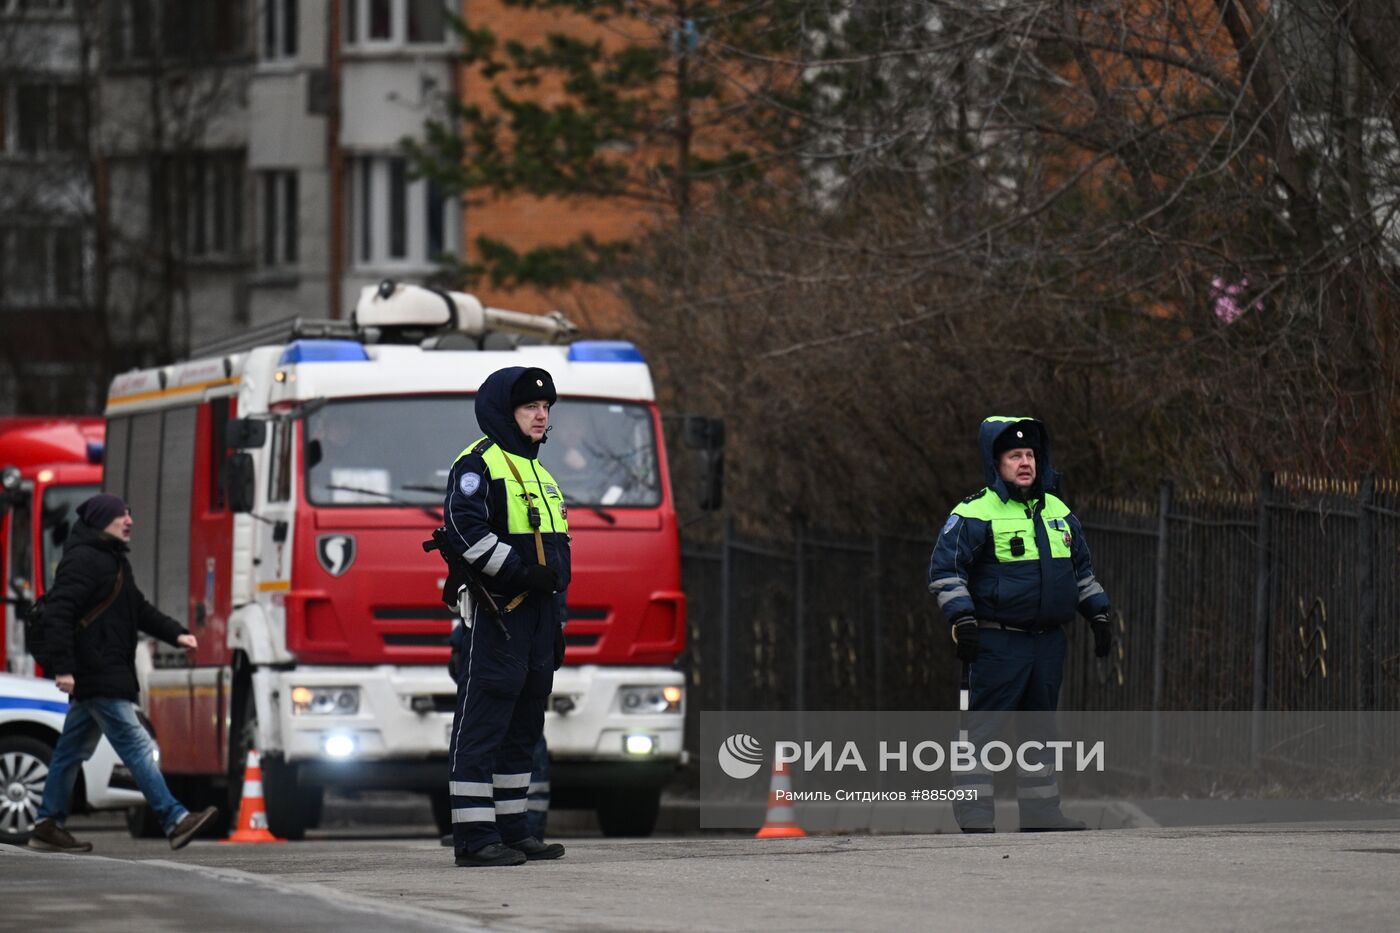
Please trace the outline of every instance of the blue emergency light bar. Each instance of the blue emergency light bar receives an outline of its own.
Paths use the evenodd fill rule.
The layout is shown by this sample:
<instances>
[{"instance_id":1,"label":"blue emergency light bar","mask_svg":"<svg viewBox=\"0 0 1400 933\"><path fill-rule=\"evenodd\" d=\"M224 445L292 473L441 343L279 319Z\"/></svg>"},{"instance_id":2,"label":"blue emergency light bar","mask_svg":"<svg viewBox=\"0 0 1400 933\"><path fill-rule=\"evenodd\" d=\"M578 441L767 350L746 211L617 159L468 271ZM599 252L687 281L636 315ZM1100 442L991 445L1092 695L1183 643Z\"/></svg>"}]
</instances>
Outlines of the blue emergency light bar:
<instances>
[{"instance_id":1,"label":"blue emergency light bar","mask_svg":"<svg viewBox=\"0 0 1400 933\"><path fill-rule=\"evenodd\" d=\"M105 449L105 441L88 440L86 443L86 458L88 463L94 465L102 465Z\"/></svg>"},{"instance_id":2,"label":"blue emergency light bar","mask_svg":"<svg viewBox=\"0 0 1400 933\"><path fill-rule=\"evenodd\" d=\"M570 345L567 359L572 362L641 363L646 361L636 346L629 341L615 340L581 340Z\"/></svg>"},{"instance_id":3,"label":"blue emergency light bar","mask_svg":"<svg viewBox=\"0 0 1400 933\"><path fill-rule=\"evenodd\" d=\"M327 362L367 362L369 358L364 346L357 342L348 340L322 339L300 339L292 342L285 348L278 361L278 365L290 365L302 363Z\"/></svg>"}]
</instances>

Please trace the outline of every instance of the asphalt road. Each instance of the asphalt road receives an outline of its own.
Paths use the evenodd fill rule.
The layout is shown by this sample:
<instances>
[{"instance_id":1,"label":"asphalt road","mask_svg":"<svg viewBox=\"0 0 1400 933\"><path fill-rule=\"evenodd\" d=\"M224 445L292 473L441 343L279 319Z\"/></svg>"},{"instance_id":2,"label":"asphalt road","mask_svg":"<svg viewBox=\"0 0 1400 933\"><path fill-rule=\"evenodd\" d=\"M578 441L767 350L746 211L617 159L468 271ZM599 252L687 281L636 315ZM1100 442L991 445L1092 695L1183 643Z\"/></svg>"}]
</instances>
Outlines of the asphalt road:
<instances>
[{"instance_id":1,"label":"asphalt road","mask_svg":"<svg viewBox=\"0 0 1400 933\"><path fill-rule=\"evenodd\" d=\"M1394 930L1400 913L1400 821L1186 829L1135 829L1052 835L817 836L795 840L699 837L622 840L566 836L565 859L504 869L460 869L422 826L378 826L330 830L299 844L234 846L202 841L174 854L159 840L131 840L114 825L94 831L75 820L72 827L97 844L91 856L43 855L0 845L0 929L137 931L402 930L758 930L1074 930L1129 927L1150 930Z\"/></svg>"}]
</instances>

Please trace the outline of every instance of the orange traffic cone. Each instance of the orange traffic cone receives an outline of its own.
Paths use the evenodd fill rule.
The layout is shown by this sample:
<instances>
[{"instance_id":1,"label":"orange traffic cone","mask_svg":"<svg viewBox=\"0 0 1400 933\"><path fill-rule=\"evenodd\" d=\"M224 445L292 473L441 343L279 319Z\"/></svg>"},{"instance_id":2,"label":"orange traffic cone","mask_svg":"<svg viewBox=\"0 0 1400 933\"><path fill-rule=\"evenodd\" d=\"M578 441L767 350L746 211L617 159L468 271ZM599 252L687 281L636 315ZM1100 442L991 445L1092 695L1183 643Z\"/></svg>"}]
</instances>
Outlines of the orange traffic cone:
<instances>
[{"instance_id":1,"label":"orange traffic cone","mask_svg":"<svg viewBox=\"0 0 1400 933\"><path fill-rule=\"evenodd\" d=\"M786 764L777 760L776 755L770 788L769 802L764 825L756 834L756 838L797 838L806 836L805 831L797 824L791 796L792 787Z\"/></svg>"},{"instance_id":2,"label":"orange traffic cone","mask_svg":"<svg viewBox=\"0 0 1400 933\"><path fill-rule=\"evenodd\" d=\"M273 835L268 828L259 757L256 750L250 749L248 753L236 831L222 843L282 843L287 841Z\"/></svg>"}]
</instances>

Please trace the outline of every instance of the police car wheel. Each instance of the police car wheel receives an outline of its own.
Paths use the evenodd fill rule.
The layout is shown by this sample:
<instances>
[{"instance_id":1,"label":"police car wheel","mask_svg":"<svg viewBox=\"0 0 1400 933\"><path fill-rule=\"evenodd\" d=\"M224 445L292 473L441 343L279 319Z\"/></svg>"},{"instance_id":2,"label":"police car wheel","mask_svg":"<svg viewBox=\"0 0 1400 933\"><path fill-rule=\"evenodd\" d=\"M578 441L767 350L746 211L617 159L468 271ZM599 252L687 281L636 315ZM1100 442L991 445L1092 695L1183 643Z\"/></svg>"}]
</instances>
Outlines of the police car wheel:
<instances>
[{"instance_id":1,"label":"police car wheel","mask_svg":"<svg viewBox=\"0 0 1400 933\"><path fill-rule=\"evenodd\" d=\"M165 833L153 810L148 806L142 804L125 809L125 821L129 836L135 839L164 837Z\"/></svg>"},{"instance_id":2,"label":"police car wheel","mask_svg":"<svg viewBox=\"0 0 1400 933\"><path fill-rule=\"evenodd\" d=\"M597 802L596 811L599 824L605 837L643 837L652 835L659 812L660 788L629 789L610 790Z\"/></svg>"},{"instance_id":3,"label":"police car wheel","mask_svg":"<svg viewBox=\"0 0 1400 933\"><path fill-rule=\"evenodd\" d=\"M435 789L428 792L429 799L435 826L439 836L447 835L452 832L451 810L452 808L450 796L446 789Z\"/></svg>"},{"instance_id":4,"label":"police car wheel","mask_svg":"<svg viewBox=\"0 0 1400 933\"><path fill-rule=\"evenodd\" d=\"M22 845L26 843L33 828L39 805L42 801L43 789L53 748L41 740L23 735L0 736L0 843Z\"/></svg>"}]
</instances>

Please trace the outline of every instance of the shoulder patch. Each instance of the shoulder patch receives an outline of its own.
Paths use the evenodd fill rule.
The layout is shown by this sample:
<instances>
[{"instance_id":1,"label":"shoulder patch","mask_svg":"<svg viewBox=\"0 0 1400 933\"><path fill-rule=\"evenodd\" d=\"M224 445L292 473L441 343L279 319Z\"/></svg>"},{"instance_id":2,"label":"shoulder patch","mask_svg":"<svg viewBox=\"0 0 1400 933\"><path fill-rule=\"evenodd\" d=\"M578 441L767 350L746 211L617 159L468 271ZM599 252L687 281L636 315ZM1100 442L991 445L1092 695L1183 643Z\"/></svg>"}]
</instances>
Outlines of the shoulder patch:
<instances>
[{"instance_id":1,"label":"shoulder patch","mask_svg":"<svg viewBox=\"0 0 1400 933\"><path fill-rule=\"evenodd\" d=\"M984 488L973 494L966 497L961 501L964 503L971 503L982 497L986 494L987 490L984 486Z\"/></svg>"},{"instance_id":2,"label":"shoulder patch","mask_svg":"<svg viewBox=\"0 0 1400 933\"><path fill-rule=\"evenodd\" d=\"M955 528L960 517L960 516L955 513L950 515L941 530L940 535L945 535Z\"/></svg>"},{"instance_id":3,"label":"shoulder patch","mask_svg":"<svg viewBox=\"0 0 1400 933\"><path fill-rule=\"evenodd\" d=\"M480 474L473 472L464 472L459 479L459 489L464 496L471 496L479 489L481 482L481 478Z\"/></svg>"}]
</instances>

